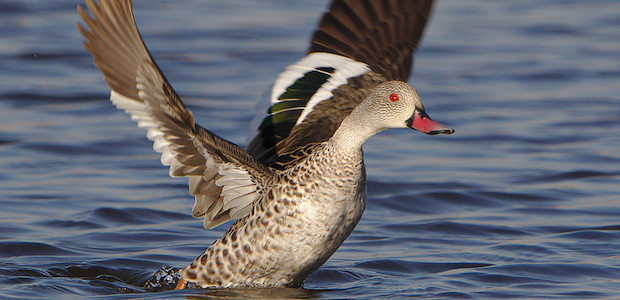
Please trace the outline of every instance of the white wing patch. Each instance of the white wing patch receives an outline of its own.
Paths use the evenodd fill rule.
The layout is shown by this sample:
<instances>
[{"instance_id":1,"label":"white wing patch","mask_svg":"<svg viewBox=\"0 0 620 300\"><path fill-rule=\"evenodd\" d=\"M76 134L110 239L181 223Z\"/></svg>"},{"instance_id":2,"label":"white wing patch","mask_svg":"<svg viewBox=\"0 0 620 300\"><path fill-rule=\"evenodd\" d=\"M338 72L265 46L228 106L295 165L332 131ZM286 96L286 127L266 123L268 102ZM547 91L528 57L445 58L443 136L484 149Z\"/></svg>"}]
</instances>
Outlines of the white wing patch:
<instances>
[{"instance_id":1,"label":"white wing patch","mask_svg":"<svg viewBox=\"0 0 620 300\"><path fill-rule=\"evenodd\" d=\"M162 153L161 161L164 165L169 166L174 155L169 149L170 143L164 137L163 133L157 129L157 125L153 119L151 114L149 113L147 104L142 102L137 101L119 94L112 90L110 98L111 102L119 109L123 109L126 113L130 115L132 120L137 121L138 127L147 129L147 138L154 142L153 149L159 153Z\"/></svg>"},{"instance_id":2,"label":"white wing patch","mask_svg":"<svg viewBox=\"0 0 620 300\"><path fill-rule=\"evenodd\" d=\"M330 73L329 79L324 83L320 87L312 96L303 109L295 124L300 124L307 116L317 104L332 97L332 91L342 85L346 84L350 78L357 77L371 70L369 66L365 64L343 56L327 53L315 52L308 55L292 65L286 68L277 78L272 88L269 98L257 105L257 114L253 119L250 126L253 130L258 131L261 124L265 118L269 116L269 108L283 100L278 100L295 82L303 77L309 72L315 71L322 72L319 68L333 68L334 72ZM250 140L255 137L256 133L252 135Z\"/></svg>"},{"instance_id":3,"label":"white wing patch","mask_svg":"<svg viewBox=\"0 0 620 300\"><path fill-rule=\"evenodd\" d=\"M157 125L150 114L148 104L125 97L112 90L110 97L111 101L117 108L122 109L127 113L131 115L131 119L137 121L139 127L147 129L147 138L153 142L153 149L161 154L161 161L163 165L170 166L169 173L170 177L179 177L202 174L204 166L192 167L185 165L177 160L179 154L174 151L172 143L165 138L163 133L159 130ZM207 169L214 166L207 165Z\"/></svg>"},{"instance_id":4,"label":"white wing patch","mask_svg":"<svg viewBox=\"0 0 620 300\"><path fill-rule=\"evenodd\" d=\"M357 77L371 70L366 64L338 55L326 53L312 53L289 68L282 74L278 78L272 92L272 102L277 98L278 92L283 93L285 88L279 91L277 90L279 81L281 76L287 76L290 68L291 73L299 72L303 71L304 73L316 67L326 66L333 67L335 71L332 76L312 97L306 106L296 124L300 124L311 111L313 107L322 101L333 97L332 91L342 85L347 83L349 78ZM291 84L295 81L292 79Z\"/></svg>"}]
</instances>

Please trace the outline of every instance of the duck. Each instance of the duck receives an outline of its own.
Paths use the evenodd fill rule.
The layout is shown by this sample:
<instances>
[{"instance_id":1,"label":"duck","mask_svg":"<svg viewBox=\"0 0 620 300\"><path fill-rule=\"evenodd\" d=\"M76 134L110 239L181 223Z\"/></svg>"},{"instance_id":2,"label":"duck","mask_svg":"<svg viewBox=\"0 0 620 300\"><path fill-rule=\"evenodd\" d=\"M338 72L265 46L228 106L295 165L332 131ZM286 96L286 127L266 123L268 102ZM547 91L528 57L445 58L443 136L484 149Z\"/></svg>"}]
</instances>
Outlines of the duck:
<instances>
[{"instance_id":1,"label":"duck","mask_svg":"<svg viewBox=\"0 0 620 300\"><path fill-rule=\"evenodd\" d=\"M454 133L453 129L431 119L426 112L416 89L407 82L411 71L413 53L419 42L433 6L433 0L333 0L313 35L307 55L287 68L277 76L270 93L252 122L253 129L250 141L245 149L198 125L192 113L183 103L146 48L135 22L131 0L86 0L85 5L76 7L84 25L78 22L77 27L85 39L84 44L111 91L110 100L118 108L129 114L147 134L172 177L188 177L189 192L195 200L191 213L193 217L201 219L206 230L231 221L230 227L187 267L179 270L180 279L175 288L301 287L305 279L327 261L351 233L363 214L366 204L366 174L362 146L373 135L390 128L410 128L430 135Z\"/></svg>"}]
</instances>

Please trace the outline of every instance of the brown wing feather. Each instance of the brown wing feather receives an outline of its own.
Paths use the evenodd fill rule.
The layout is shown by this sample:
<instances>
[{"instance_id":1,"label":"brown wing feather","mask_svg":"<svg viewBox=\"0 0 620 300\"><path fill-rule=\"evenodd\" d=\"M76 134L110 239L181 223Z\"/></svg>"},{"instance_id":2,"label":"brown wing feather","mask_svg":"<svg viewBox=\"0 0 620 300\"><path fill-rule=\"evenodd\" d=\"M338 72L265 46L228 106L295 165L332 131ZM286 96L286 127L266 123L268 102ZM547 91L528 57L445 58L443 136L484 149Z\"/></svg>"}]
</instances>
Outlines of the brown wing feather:
<instances>
[{"instance_id":1,"label":"brown wing feather","mask_svg":"<svg viewBox=\"0 0 620 300\"><path fill-rule=\"evenodd\" d=\"M84 46L93 56L96 67L102 71L105 81L111 89L126 97L139 101L138 93L135 82L138 66L144 61L155 64L144 44L136 26L130 1L99 1L96 5L93 1L87 0L86 5L92 17L78 4L78 12L89 29L77 24L78 29L86 39Z\"/></svg>"},{"instance_id":2,"label":"brown wing feather","mask_svg":"<svg viewBox=\"0 0 620 300\"><path fill-rule=\"evenodd\" d=\"M420 40L431 11L433 4L432 0L334 0L329 10L322 18L312 38L308 52L326 52L341 55L368 64L373 71L384 75L390 80L407 80L411 71L412 55Z\"/></svg>"}]
</instances>

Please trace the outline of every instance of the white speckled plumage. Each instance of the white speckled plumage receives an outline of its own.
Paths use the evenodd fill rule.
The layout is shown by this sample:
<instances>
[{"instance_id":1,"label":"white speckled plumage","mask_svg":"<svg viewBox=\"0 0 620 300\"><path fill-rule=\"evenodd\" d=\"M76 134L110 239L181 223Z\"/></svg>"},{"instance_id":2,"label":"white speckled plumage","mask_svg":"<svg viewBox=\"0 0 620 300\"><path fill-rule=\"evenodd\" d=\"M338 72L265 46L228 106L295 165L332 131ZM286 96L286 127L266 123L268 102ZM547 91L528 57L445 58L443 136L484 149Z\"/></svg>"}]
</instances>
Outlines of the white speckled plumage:
<instances>
[{"instance_id":1,"label":"white speckled plumage","mask_svg":"<svg viewBox=\"0 0 620 300\"><path fill-rule=\"evenodd\" d=\"M385 2L371 1L369 5L347 0L335 0L314 37L310 55L282 73L274 87L269 110L247 152L195 123L192 113L187 110L146 49L135 24L130 0L86 0L92 18L82 7L77 8L88 29L77 26L86 39L85 45L111 90L111 100L119 108L130 114L140 127L147 128L147 137L154 142L153 148L162 154L161 162L170 167L170 175L189 177L189 193L196 197L192 215L203 219L205 228L212 228L231 219L236 219L229 229L189 266L181 270L182 280L177 287L184 288L189 282L201 287L278 286L300 286L305 278L329 258L350 234L362 216L366 199L366 178L362 149L363 143L379 131L390 128L413 128L428 134L451 134L453 130L429 119L416 90L408 83L393 79L405 79L410 68L412 52L419 39L432 4L430 0L407 1L391 0ZM386 24L409 26L414 31L410 36L395 33L381 51L374 41L365 37ZM360 24L347 22L332 24L334 15L346 18L345 7L369 24L363 29L350 27ZM362 42L329 38L345 29L365 38ZM370 18L363 11L376 9L383 4L379 20ZM368 54L370 48L382 53Z\"/></svg>"}]
</instances>

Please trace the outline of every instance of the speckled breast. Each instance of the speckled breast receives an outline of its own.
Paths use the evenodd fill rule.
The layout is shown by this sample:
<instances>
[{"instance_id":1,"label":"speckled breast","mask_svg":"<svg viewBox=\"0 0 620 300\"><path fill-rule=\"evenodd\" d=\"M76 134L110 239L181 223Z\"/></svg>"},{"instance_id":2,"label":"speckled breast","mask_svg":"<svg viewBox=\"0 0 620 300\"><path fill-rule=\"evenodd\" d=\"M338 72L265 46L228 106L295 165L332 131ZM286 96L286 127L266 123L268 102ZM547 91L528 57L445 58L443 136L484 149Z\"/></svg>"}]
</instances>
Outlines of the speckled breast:
<instances>
[{"instance_id":1,"label":"speckled breast","mask_svg":"<svg viewBox=\"0 0 620 300\"><path fill-rule=\"evenodd\" d=\"M333 155L329 157L340 162L326 164L325 158L311 156L303 163L279 173L273 185L258 202L250 215L234 223L223 236L215 242L182 273L187 280L195 282L204 287L261 286L300 286L309 274L320 267L336 250L349 235L362 216L366 199L365 171L361 153L352 155Z\"/></svg>"}]
</instances>

